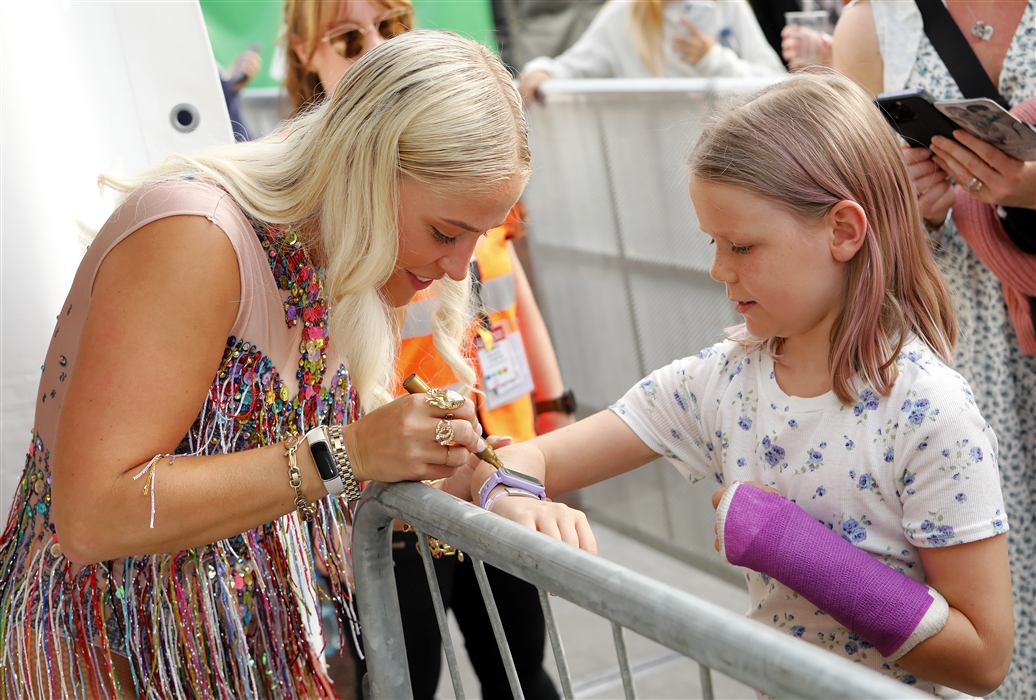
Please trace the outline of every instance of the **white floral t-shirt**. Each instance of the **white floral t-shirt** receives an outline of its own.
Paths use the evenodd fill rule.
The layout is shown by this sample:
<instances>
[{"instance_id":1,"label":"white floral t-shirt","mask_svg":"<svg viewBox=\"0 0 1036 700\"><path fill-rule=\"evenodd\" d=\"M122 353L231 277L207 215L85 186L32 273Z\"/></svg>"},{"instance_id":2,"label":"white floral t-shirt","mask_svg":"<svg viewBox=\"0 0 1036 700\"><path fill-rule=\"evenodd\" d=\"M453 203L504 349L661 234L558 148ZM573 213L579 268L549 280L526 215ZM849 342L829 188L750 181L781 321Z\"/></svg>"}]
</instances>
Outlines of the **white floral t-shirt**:
<instances>
[{"instance_id":1,"label":"white floral t-shirt","mask_svg":"<svg viewBox=\"0 0 1036 700\"><path fill-rule=\"evenodd\" d=\"M773 361L765 350L748 351L728 340L653 372L611 407L647 445L666 457L693 481L712 477L719 484L753 480L772 486L823 524L889 566L917 580L925 581L917 548L950 546L980 540L1008 530L997 466L997 439L977 409L968 383L916 339L906 345L897 360L899 376L889 398L864 388L854 406L843 406L833 392L814 398L788 397L775 381ZM749 571L747 576L752 605L749 616L942 697L961 697L958 692L928 683L895 664L889 664L867 643L784 585L762 574Z\"/></svg>"}]
</instances>

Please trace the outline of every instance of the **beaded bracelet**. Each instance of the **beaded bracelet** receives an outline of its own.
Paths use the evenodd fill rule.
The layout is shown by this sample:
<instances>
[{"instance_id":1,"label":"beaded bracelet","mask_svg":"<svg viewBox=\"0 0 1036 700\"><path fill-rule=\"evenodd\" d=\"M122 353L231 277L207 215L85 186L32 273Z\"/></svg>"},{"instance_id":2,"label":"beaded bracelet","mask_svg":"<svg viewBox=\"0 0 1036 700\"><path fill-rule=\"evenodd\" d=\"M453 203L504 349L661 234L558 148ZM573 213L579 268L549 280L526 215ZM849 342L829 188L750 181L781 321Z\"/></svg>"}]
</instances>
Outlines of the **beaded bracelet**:
<instances>
[{"instance_id":1,"label":"beaded bracelet","mask_svg":"<svg viewBox=\"0 0 1036 700\"><path fill-rule=\"evenodd\" d=\"M294 444L288 446L285 452L288 460L289 467L288 471L289 475L289 483L294 490L296 495L295 502L296 508L302 522L308 522L314 519L314 513L313 509L304 496L302 490L301 472L297 464L296 457L296 451L301 444L305 439L304 435L296 437Z\"/></svg>"}]
</instances>

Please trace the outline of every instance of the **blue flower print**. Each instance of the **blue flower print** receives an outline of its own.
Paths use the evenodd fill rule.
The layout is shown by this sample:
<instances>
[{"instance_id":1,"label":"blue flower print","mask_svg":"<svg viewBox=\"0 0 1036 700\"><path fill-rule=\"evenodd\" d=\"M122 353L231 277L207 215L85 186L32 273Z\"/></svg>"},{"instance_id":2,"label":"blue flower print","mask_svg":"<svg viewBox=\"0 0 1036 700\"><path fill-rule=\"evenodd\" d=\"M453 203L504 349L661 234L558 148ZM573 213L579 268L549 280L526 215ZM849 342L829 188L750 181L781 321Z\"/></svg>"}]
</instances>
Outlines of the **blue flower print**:
<instances>
[{"instance_id":1,"label":"blue flower print","mask_svg":"<svg viewBox=\"0 0 1036 700\"><path fill-rule=\"evenodd\" d=\"M714 353L711 347L700 350L701 351L695 356L699 359L705 359L709 357Z\"/></svg>"},{"instance_id":2,"label":"blue flower print","mask_svg":"<svg viewBox=\"0 0 1036 700\"><path fill-rule=\"evenodd\" d=\"M930 407L930 401L927 399L920 399L914 402L907 398L900 411L908 413L908 422L913 425L918 425L923 422Z\"/></svg>"},{"instance_id":3,"label":"blue flower print","mask_svg":"<svg viewBox=\"0 0 1036 700\"><path fill-rule=\"evenodd\" d=\"M791 628L791 634L796 637L802 638L805 631L805 627L800 625L796 625Z\"/></svg>"},{"instance_id":4,"label":"blue flower print","mask_svg":"<svg viewBox=\"0 0 1036 700\"><path fill-rule=\"evenodd\" d=\"M917 681L915 676L911 674L903 675L899 680L904 684L912 686L916 685Z\"/></svg>"},{"instance_id":5,"label":"blue flower print","mask_svg":"<svg viewBox=\"0 0 1036 700\"><path fill-rule=\"evenodd\" d=\"M785 450L781 447L775 444L772 444L763 456L770 466L778 466L785 457Z\"/></svg>"},{"instance_id":6,"label":"blue flower print","mask_svg":"<svg viewBox=\"0 0 1036 700\"><path fill-rule=\"evenodd\" d=\"M858 485L860 489L868 489L875 483L872 477L869 473L865 473L860 476L858 481Z\"/></svg>"},{"instance_id":7,"label":"blue flower print","mask_svg":"<svg viewBox=\"0 0 1036 700\"><path fill-rule=\"evenodd\" d=\"M887 463L892 463L894 460L894 448L887 448L884 453L884 461Z\"/></svg>"},{"instance_id":8,"label":"blue flower print","mask_svg":"<svg viewBox=\"0 0 1036 700\"><path fill-rule=\"evenodd\" d=\"M796 419L792 419L788 421L788 425L793 429L797 428L798 426Z\"/></svg>"},{"instance_id":9,"label":"blue flower print","mask_svg":"<svg viewBox=\"0 0 1036 700\"><path fill-rule=\"evenodd\" d=\"M909 486L913 484L915 480L916 476L908 470L904 470L903 475L899 478L900 483L905 486Z\"/></svg>"},{"instance_id":10,"label":"blue flower print","mask_svg":"<svg viewBox=\"0 0 1036 700\"><path fill-rule=\"evenodd\" d=\"M854 441L848 438L845 444L845 450L850 451L854 449L855 445Z\"/></svg>"},{"instance_id":11,"label":"blue flower print","mask_svg":"<svg viewBox=\"0 0 1036 700\"><path fill-rule=\"evenodd\" d=\"M922 359L922 355L916 351L911 351L907 353L907 357L910 361L914 362L918 362Z\"/></svg>"},{"instance_id":12,"label":"blue flower print","mask_svg":"<svg viewBox=\"0 0 1036 700\"><path fill-rule=\"evenodd\" d=\"M736 462L737 466L740 467L744 467L746 464L746 460L743 458L738 458Z\"/></svg>"},{"instance_id":13,"label":"blue flower print","mask_svg":"<svg viewBox=\"0 0 1036 700\"><path fill-rule=\"evenodd\" d=\"M932 521L926 519L921 523L920 527L921 531L926 533L934 531L935 525Z\"/></svg>"},{"instance_id":14,"label":"blue flower print","mask_svg":"<svg viewBox=\"0 0 1036 700\"><path fill-rule=\"evenodd\" d=\"M859 417L869 410L876 410L879 405L879 400L872 390L865 389L861 392L859 401L853 407L853 412L855 416Z\"/></svg>"},{"instance_id":15,"label":"blue flower print","mask_svg":"<svg viewBox=\"0 0 1036 700\"><path fill-rule=\"evenodd\" d=\"M675 391L673 395L676 402L681 409L685 412L689 410L689 407L686 400L679 391Z\"/></svg>"},{"instance_id":16,"label":"blue flower print","mask_svg":"<svg viewBox=\"0 0 1036 700\"><path fill-rule=\"evenodd\" d=\"M856 477L856 471L851 469L849 472L849 476L851 479L855 479Z\"/></svg>"},{"instance_id":17,"label":"blue flower print","mask_svg":"<svg viewBox=\"0 0 1036 700\"><path fill-rule=\"evenodd\" d=\"M650 405L652 405L657 396L657 386L653 379L646 379L640 383L640 387L647 398Z\"/></svg>"},{"instance_id":18,"label":"blue flower print","mask_svg":"<svg viewBox=\"0 0 1036 700\"><path fill-rule=\"evenodd\" d=\"M942 452L942 456L945 457L949 457L950 455L950 450L948 449L944 449Z\"/></svg>"},{"instance_id":19,"label":"blue flower print","mask_svg":"<svg viewBox=\"0 0 1036 700\"><path fill-rule=\"evenodd\" d=\"M826 494L826 490L824 486L818 486L812 498L815 499L818 497L822 497Z\"/></svg>"},{"instance_id":20,"label":"blue flower print","mask_svg":"<svg viewBox=\"0 0 1036 700\"><path fill-rule=\"evenodd\" d=\"M671 434L673 438L677 440L681 440L682 438L680 433L675 429L671 429Z\"/></svg>"},{"instance_id":21,"label":"blue flower print","mask_svg":"<svg viewBox=\"0 0 1036 700\"><path fill-rule=\"evenodd\" d=\"M979 462L983 461L983 453L980 447L973 447L970 451L971 457L974 462Z\"/></svg>"},{"instance_id":22,"label":"blue flower print","mask_svg":"<svg viewBox=\"0 0 1036 700\"><path fill-rule=\"evenodd\" d=\"M928 443L926 441L922 441L917 447L918 452L919 451L923 451L928 447Z\"/></svg>"},{"instance_id":23,"label":"blue flower print","mask_svg":"<svg viewBox=\"0 0 1036 700\"><path fill-rule=\"evenodd\" d=\"M1006 532L1006 528L1002 519L998 518L994 518L991 522L995 534L1000 534Z\"/></svg>"},{"instance_id":24,"label":"blue flower print","mask_svg":"<svg viewBox=\"0 0 1036 700\"><path fill-rule=\"evenodd\" d=\"M842 522L843 538L857 544L867 540L867 533L865 528L855 519L850 519Z\"/></svg>"},{"instance_id":25,"label":"blue flower print","mask_svg":"<svg viewBox=\"0 0 1036 700\"><path fill-rule=\"evenodd\" d=\"M741 416L738 420L738 426L742 429L746 431L750 429L752 425L752 419L746 416Z\"/></svg>"},{"instance_id":26,"label":"blue flower print","mask_svg":"<svg viewBox=\"0 0 1036 700\"><path fill-rule=\"evenodd\" d=\"M954 530L952 526L946 525L941 525L936 528L936 533L941 536L948 537L954 536Z\"/></svg>"},{"instance_id":27,"label":"blue flower print","mask_svg":"<svg viewBox=\"0 0 1036 700\"><path fill-rule=\"evenodd\" d=\"M850 641L850 642L845 643L844 647L846 654L850 656L856 654L858 650L856 643Z\"/></svg>"},{"instance_id":28,"label":"blue flower print","mask_svg":"<svg viewBox=\"0 0 1036 700\"><path fill-rule=\"evenodd\" d=\"M967 498L966 494L962 493L958 493L955 497L957 501L962 503L967 500Z\"/></svg>"},{"instance_id":29,"label":"blue flower print","mask_svg":"<svg viewBox=\"0 0 1036 700\"><path fill-rule=\"evenodd\" d=\"M819 448L822 449L826 449L827 445L827 443L826 442L822 442L819 444Z\"/></svg>"}]
</instances>

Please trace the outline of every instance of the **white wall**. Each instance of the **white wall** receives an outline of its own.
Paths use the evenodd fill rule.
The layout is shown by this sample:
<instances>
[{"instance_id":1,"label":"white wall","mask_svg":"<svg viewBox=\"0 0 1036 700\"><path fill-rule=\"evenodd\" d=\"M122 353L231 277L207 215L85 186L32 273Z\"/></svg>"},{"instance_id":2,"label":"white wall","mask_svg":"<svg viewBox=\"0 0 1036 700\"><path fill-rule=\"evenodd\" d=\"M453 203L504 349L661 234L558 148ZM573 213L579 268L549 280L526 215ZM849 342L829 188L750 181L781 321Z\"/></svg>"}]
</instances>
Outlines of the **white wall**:
<instances>
[{"instance_id":1,"label":"white wall","mask_svg":"<svg viewBox=\"0 0 1036 700\"><path fill-rule=\"evenodd\" d=\"M234 140L214 61L198 2L57 2L34 0L30 2L0 2L0 270L0 516L5 520L23 468L30 435L40 370L56 317L85 248L78 220L97 230L110 212L113 204L100 198L95 180L101 172L131 175L173 153ZM170 124L170 110L179 103L192 103L201 115L197 130L181 133Z\"/></svg>"}]
</instances>

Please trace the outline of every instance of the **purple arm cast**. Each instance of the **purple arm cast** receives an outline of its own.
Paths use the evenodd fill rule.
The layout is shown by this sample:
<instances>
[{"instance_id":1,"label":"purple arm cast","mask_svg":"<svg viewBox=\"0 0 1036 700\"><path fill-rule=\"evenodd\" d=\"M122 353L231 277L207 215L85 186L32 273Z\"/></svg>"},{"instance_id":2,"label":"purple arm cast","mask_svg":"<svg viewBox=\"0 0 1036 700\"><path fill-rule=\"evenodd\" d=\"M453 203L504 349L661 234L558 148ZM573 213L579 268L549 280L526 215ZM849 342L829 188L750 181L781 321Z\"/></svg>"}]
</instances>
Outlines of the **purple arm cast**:
<instances>
[{"instance_id":1,"label":"purple arm cast","mask_svg":"<svg viewBox=\"0 0 1036 700\"><path fill-rule=\"evenodd\" d=\"M948 615L948 606L937 592L876 560L814 519L797 505L776 494L743 484L734 484L725 495L718 510L722 547L728 562L766 574L786 585L828 614L840 624L869 642L886 658L895 659L942 628Z\"/></svg>"}]
</instances>

